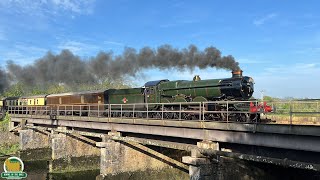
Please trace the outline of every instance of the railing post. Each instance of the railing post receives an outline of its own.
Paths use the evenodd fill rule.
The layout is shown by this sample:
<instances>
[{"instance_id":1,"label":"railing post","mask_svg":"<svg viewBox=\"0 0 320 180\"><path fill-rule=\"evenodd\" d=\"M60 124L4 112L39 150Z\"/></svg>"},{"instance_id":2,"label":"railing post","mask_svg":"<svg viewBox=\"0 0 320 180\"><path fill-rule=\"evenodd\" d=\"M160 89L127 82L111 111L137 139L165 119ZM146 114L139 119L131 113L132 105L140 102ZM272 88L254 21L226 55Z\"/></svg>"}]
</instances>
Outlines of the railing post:
<instances>
[{"instance_id":1,"label":"railing post","mask_svg":"<svg viewBox=\"0 0 320 180\"><path fill-rule=\"evenodd\" d=\"M204 122L205 118L205 103L203 101L202 106L202 119ZM207 105L208 107L208 104Z\"/></svg>"},{"instance_id":2,"label":"railing post","mask_svg":"<svg viewBox=\"0 0 320 180\"><path fill-rule=\"evenodd\" d=\"M98 119L100 116L100 109L99 111L100 107L100 104L98 104Z\"/></svg>"},{"instance_id":3,"label":"railing post","mask_svg":"<svg viewBox=\"0 0 320 180\"><path fill-rule=\"evenodd\" d=\"M33 118L33 106L29 107L31 108L31 118Z\"/></svg>"},{"instance_id":4,"label":"railing post","mask_svg":"<svg viewBox=\"0 0 320 180\"><path fill-rule=\"evenodd\" d=\"M179 115L179 120L181 120L181 109L182 105L181 107L181 101L180 103L179 106L180 104Z\"/></svg>"},{"instance_id":5,"label":"railing post","mask_svg":"<svg viewBox=\"0 0 320 180\"><path fill-rule=\"evenodd\" d=\"M161 119L163 120L164 111L163 113L164 109L164 104L162 104L162 109L161 107L162 113L161 117L162 115Z\"/></svg>"},{"instance_id":6,"label":"railing post","mask_svg":"<svg viewBox=\"0 0 320 180\"><path fill-rule=\"evenodd\" d=\"M228 124L229 111L229 104L227 100L226 104L227 102L227 122Z\"/></svg>"},{"instance_id":7,"label":"railing post","mask_svg":"<svg viewBox=\"0 0 320 180\"><path fill-rule=\"evenodd\" d=\"M121 113L120 111L121 115L121 120L122 118L122 113L123 107L121 103Z\"/></svg>"},{"instance_id":8,"label":"railing post","mask_svg":"<svg viewBox=\"0 0 320 180\"><path fill-rule=\"evenodd\" d=\"M133 106L133 119L135 119L135 103Z\"/></svg>"},{"instance_id":9,"label":"railing post","mask_svg":"<svg viewBox=\"0 0 320 180\"><path fill-rule=\"evenodd\" d=\"M81 118L82 114L82 109L80 104L79 109L80 109L79 113L81 114L79 114Z\"/></svg>"},{"instance_id":10,"label":"railing post","mask_svg":"<svg viewBox=\"0 0 320 180\"><path fill-rule=\"evenodd\" d=\"M199 121L201 121L201 116L202 114L201 111L202 113L201 108L201 102L199 102Z\"/></svg>"},{"instance_id":11,"label":"railing post","mask_svg":"<svg viewBox=\"0 0 320 180\"><path fill-rule=\"evenodd\" d=\"M147 107L147 120L149 120L149 115L148 117L149 113L148 108L148 103L146 107Z\"/></svg>"},{"instance_id":12,"label":"railing post","mask_svg":"<svg viewBox=\"0 0 320 180\"><path fill-rule=\"evenodd\" d=\"M89 109L88 116L90 120L90 112L91 106L90 108L91 105L89 103Z\"/></svg>"},{"instance_id":13,"label":"railing post","mask_svg":"<svg viewBox=\"0 0 320 180\"><path fill-rule=\"evenodd\" d=\"M108 122L110 122L111 114L111 109L112 111L111 107L112 108L111 104L108 104Z\"/></svg>"}]
</instances>

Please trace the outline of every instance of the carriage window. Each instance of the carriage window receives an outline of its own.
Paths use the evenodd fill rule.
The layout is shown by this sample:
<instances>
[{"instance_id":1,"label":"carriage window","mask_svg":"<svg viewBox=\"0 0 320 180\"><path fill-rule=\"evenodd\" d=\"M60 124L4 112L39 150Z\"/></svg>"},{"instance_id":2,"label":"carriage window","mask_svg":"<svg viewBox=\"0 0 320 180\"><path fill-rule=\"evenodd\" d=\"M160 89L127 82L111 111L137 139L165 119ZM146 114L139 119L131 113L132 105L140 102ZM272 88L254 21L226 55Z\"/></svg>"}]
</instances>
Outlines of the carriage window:
<instances>
[{"instance_id":1,"label":"carriage window","mask_svg":"<svg viewBox=\"0 0 320 180\"><path fill-rule=\"evenodd\" d=\"M37 105L39 105L38 102L38 98L36 101Z\"/></svg>"}]
</instances>

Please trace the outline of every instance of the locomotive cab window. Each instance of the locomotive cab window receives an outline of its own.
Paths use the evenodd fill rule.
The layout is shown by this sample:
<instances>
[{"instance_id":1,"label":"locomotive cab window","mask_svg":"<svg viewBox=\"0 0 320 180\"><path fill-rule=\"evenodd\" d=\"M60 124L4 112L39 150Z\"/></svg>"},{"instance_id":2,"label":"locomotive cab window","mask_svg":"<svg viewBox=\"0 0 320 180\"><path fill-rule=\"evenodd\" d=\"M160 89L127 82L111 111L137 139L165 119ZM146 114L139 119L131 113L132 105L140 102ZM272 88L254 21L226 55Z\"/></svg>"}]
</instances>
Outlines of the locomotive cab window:
<instances>
[{"instance_id":1,"label":"locomotive cab window","mask_svg":"<svg viewBox=\"0 0 320 180\"><path fill-rule=\"evenodd\" d=\"M149 88L149 87L145 89L145 94L149 95L147 94L153 94L154 92L154 88L152 87Z\"/></svg>"}]
</instances>

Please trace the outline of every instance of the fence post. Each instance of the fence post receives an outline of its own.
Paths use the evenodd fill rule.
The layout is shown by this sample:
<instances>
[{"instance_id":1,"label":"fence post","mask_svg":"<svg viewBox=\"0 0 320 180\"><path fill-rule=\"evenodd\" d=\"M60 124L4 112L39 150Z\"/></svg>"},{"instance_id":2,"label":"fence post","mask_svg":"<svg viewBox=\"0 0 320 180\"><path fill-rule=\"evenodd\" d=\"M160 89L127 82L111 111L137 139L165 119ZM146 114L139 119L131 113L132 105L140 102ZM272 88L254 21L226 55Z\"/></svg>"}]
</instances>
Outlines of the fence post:
<instances>
[{"instance_id":1,"label":"fence post","mask_svg":"<svg viewBox=\"0 0 320 180\"><path fill-rule=\"evenodd\" d=\"M290 100L289 112L290 116L290 125L292 125L292 104Z\"/></svg>"}]
</instances>

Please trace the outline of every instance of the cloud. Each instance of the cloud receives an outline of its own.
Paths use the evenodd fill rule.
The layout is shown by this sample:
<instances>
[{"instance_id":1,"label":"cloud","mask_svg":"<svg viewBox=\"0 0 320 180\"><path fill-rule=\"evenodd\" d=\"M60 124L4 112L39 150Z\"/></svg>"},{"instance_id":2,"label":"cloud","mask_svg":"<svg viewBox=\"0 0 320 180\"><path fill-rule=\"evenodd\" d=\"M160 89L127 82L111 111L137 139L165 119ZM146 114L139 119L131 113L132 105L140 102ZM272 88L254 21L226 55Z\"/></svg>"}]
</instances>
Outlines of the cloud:
<instances>
[{"instance_id":1,"label":"cloud","mask_svg":"<svg viewBox=\"0 0 320 180\"><path fill-rule=\"evenodd\" d=\"M259 26L264 24L268 21L272 19L273 19L278 16L276 13L272 13L268 14L265 16L259 19L254 20L253 23L254 25Z\"/></svg>"},{"instance_id":2,"label":"cloud","mask_svg":"<svg viewBox=\"0 0 320 180\"><path fill-rule=\"evenodd\" d=\"M36 59L44 55L48 50L46 49L35 46L31 46L21 42L16 44L15 44L11 47L5 48L1 48L0 51L1 56L0 63L0 67L5 65L5 62L8 60L12 60L18 64L19 64L23 65L31 63Z\"/></svg>"},{"instance_id":3,"label":"cloud","mask_svg":"<svg viewBox=\"0 0 320 180\"><path fill-rule=\"evenodd\" d=\"M271 63L271 61L265 60L252 59L248 58L240 58L236 60L241 64L260 64Z\"/></svg>"},{"instance_id":4,"label":"cloud","mask_svg":"<svg viewBox=\"0 0 320 180\"><path fill-rule=\"evenodd\" d=\"M0 41L7 40L6 36L4 32L0 31Z\"/></svg>"},{"instance_id":5,"label":"cloud","mask_svg":"<svg viewBox=\"0 0 320 180\"><path fill-rule=\"evenodd\" d=\"M52 0L52 4L57 7L59 7L65 10L81 14L86 13L84 14L91 13L92 13L93 8L92 5L94 1L92 0Z\"/></svg>"},{"instance_id":6,"label":"cloud","mask_svg":"<svg viewBox=\"0 0 320 180\"><path fill-rule=\"evenodd\" d=\"M69 40L61 43L57 46L59 51L65 49L67 49L78 55L88 55L94 51L94 52L99 50L100 48L97 46L92 44L86 43L85 43L78 41Z\"/></svg>"},{"instance_id":7,"label":"cloud","mask_svg":"<svg viewBox=\"0 0 320 180\"><path fill-rule=\"evenodd\" d=\"M30 16L37 16L42 15L40 16L49 15L59 15L61 11L62 12L68 12L78 14L89 14L93 12L93 7L95 0L11 0L7 1L0 1L0 9L1 11L5 11L11 13L26 14Z\"/></svg>"},{"instance_id":8,"label":"cloud","mask_svg":"<svg viewBox=\"0 0 320 180\"><path fill-rule=\"evenodd\" d=\"M320 98L318 91L320 88L320 84L315 82L320 78L320 64L315 62L310 63L298 63L290 65L279 65L272 67L266 68L255 75L253 77L256 83L255 86L255 92L254 96L259 97L260 90L266 90L265 96L266 95L278 97L287 97L306 98L304 97L313 98Z\"/></svg>"},{"instance_id":9,"label":"cloud","mask_svg":"<svg viewBox=\"0 0 320 180\"><path fill-rule=\"evenodd\" d=\"M120 46L124 46L124 44L119 42L113 41L105 41L102 43L107 44L108 44Z\"/></svg>"},{"instance_id":10,"label":"cloud","mask_svg":"<svg viewBox=\"0 0 320 180\"><path fill-rule=\"evenodd\" d=\"M270 75L275 74L286 74L291 76L311 74L318 72L320 72L320 67L318 63L296 63L296 64L289 66L291 65L277 65L279 66L265 68L265 73Z\"/></svg>"},{"instance_id":11,"label":"cloud","mask_svg":"<svg viewBox=\"0 0 320 180\"><path fill-rule=\"evenodd\" d=\"M168 28L180 26L191 24L194 24L199 22L199 20L191 19L179 19L173 22L171 22L164 24L160 25L160 28Z\"/></svg>"}]
</instances>

